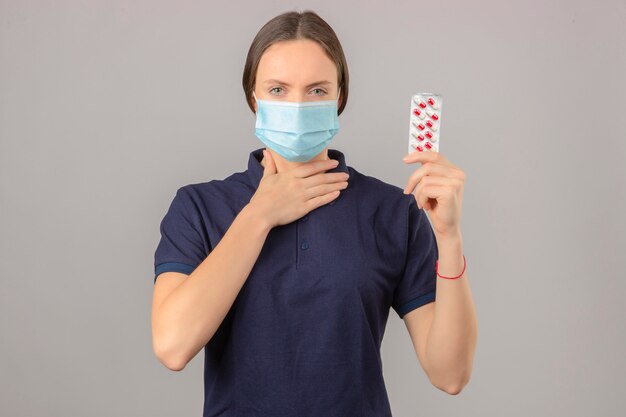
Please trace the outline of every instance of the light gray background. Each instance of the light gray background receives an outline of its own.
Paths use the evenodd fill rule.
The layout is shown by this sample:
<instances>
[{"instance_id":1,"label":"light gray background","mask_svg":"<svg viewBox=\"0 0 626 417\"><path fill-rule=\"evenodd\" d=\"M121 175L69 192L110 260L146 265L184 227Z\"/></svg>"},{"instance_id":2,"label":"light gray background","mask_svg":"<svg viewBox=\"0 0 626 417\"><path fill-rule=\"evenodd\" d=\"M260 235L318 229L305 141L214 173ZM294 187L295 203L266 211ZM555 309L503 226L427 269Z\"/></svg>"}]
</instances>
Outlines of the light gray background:
<instances>
[{"instance_id":1,"label":"light gray background","mask_svg":"<svg viewBox=\"0 0 626 417\"><path fill-rule=\"evenodd\" d=\"M383 345L384 372L394 416L624 416L625 359L624 292L626 285L624 123L626 91L626 1L438 2L238 2L140 1L5 1L0 1L0 298L0 412L1 416L201 416L203 397L203 357L200 353L181 373L172 372L160 364L151 350L150 310L153 281L153 256L159 237L158 225L178 187L245 171L249 152L263 145L253 134L254 116L245 103L241 82L244 60L253 37L266 21L285 10L313 8L337 31L349 63L351 88L348 106L340 118L341 130L330 145L345 152L347 163L362 172L402 187L418 164L406 167L400 160L407 150L408 103L412 92L435 91L445 94L441 152L467 173L462 226L468 272L478 312L479 338L472 380L458 396L450 396L430 385L415 357L404 323L391 311Z\"/></svg>"}]
</instances>

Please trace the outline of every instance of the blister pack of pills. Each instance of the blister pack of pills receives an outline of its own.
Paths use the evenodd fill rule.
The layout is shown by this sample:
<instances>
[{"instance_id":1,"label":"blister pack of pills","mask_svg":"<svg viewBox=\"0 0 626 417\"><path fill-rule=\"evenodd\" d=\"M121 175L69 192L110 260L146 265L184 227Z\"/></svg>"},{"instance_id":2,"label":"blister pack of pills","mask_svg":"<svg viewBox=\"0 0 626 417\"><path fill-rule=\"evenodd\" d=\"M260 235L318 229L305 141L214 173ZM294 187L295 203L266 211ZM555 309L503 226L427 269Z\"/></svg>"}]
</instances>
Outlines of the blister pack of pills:
<instances>
[{"instance_id":1,"label":"blister pack of pills","mask_svg":"<svg viewBox=\"0 0 626 417\"><path fill-rule=\"evenodd\" d=\"M411 98L411 108L409 132L409 141L408 152L411 153L417 151L432 151L439 152L439 148L441 125L442 98L441 94L431 93L416 93Z\"/></svg>"}]
</instances>

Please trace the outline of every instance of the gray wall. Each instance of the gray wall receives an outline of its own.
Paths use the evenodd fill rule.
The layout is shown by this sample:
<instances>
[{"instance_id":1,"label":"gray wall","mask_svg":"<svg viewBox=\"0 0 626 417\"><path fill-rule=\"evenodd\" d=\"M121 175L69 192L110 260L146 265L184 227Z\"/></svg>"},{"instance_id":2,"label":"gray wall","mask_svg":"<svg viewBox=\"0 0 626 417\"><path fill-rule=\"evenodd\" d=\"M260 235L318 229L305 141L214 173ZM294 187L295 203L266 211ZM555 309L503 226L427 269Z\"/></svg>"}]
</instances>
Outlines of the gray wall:
<instances>
[{"instance_id":1,"label":"gray wall","mask_svg":"<svg viewBox=\"0 0 626 417\"><path fill-rule=\"evenodd\" d=\"M223 177L246 168L248 152L263 145L254 135L254 116L245 103L240 82L245 56L256 31L270 18L286 10L312 8L331 24L341 39L351 70L351 95L332 146L345 152L347 163L362 172L403 187L416 165L406 167L400 160L407 148L408 99L416 91L437 91L445 94L441 152L467 172L462 228L470 280L478 312L479 340L472 379L459 396L450 396L430 385L415 357L404 323L391 311L383 347L385 378L395 417L447 415L482 416L623 416L626 364L624 359L625 221L624 117L626 93L626 1L432 2L250 2L246 7L236 2L144 1L138 2L0 1L0 414L4 416L201 416L203 356L199 354L182 373L174 373L160 364L151 351L150 311L153 280L153 255L159 236L158 225L179 185Z\"/></svg>"}]
</instances>

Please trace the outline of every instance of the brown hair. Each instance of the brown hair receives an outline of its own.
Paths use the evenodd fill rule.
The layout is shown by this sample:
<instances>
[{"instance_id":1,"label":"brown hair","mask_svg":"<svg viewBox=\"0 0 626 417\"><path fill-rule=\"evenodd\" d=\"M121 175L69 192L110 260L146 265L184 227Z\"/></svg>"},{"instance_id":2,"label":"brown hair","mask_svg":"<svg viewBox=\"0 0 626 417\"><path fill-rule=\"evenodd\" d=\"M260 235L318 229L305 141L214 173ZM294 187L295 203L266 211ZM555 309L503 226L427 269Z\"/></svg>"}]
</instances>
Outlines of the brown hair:
<instances>
[{"instance_id":1,"label":"brown hair","mask_svg":"<svg viewBox=\"0 0 626 417\"><path fill-rule=\"evenodd\" d=\"M273 18L262 27L255 37L249 49L244 69L242 82L247 101L250 108L254 113L254 98L252 94L256 81L256 74L259 62L265 50L276 42L287 40L306 39L312 40L321 45L331 59L335 62L338 72L338 87L341 88L340 94L342 98L338 112L339 116L345 107L349 91L349 79L347 63L340 43L334 31L321 17L311 10L304 10L303 12L293 11L286 12Z\"/></svg>"}]
</instances>

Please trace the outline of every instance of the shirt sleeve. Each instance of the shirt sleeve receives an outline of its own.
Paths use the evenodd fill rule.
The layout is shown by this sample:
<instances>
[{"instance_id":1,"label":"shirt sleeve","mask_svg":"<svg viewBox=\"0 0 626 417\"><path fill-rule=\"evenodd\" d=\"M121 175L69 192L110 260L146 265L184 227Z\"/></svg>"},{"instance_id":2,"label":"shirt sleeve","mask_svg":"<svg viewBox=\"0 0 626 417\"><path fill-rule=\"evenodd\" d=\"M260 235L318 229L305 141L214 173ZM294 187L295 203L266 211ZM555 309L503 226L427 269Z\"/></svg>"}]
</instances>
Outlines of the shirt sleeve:
<instances>
[{"instance_id":1,"label":"shirt sleeve","mask_svg":"<svg viewBox=\"0 0 626 417\"><path fill-rule=\"evenodd\" d=\"M392 303L392 307L401 318L407 313L430 302L435 301L436 287L436 262L438 258L438 251L435 234L424 210L418 208L415 198L412 194L408 194L410 201L408 207L408 221L407 254L404 272L394 291Z\"/></svg>"},{"instance_id":2,"label":"shirt sleeve","mask_svg":"<svg viewBox=\"0 0 626 417\"><path fill-rule=\"evenodd\" d=\"M182 186L177 192L160 224L160 231L161 237L154 255L154 284L160 273L171 271L191 274L196 268L208 255L208 251L201 233L202 227L200 216L195 208L188 191Z\"/></svg>"}]
</instances>

